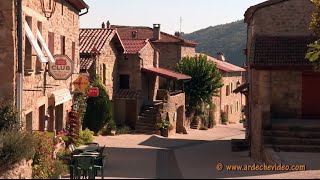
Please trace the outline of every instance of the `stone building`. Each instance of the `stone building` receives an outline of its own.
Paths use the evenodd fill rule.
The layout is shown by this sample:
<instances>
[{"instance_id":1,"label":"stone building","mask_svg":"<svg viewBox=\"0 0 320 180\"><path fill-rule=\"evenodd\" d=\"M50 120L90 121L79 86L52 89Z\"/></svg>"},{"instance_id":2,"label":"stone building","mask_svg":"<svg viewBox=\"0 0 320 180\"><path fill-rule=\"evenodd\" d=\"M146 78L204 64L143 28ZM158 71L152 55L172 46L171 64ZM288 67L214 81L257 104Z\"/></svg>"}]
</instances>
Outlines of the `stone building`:
<instances>
[{"instance_id":1,"label":"stone building","mask_svg":"<svg viewBox=\"0 0 320 180\"><path fill-rule=\"evenodd\" d=\"M213 100L216 106L215 113L215 119L217 122L221 121L221 111L225 112L229 123L239 123L244 117L243 110L245 103L245 97L241 94L237 94L233 93L234 90L244 83L245 79L244 78L245 73L246 70L242 68L227 62L222 53L218 53L217 58L207 56L208 60L214 62L222 75L222 79L224 86L220 90L220 97L214 97Z\"/></svg>"},{"instance_id":2,"label":"stone building","mask_svg":"<svg viewBox=\"0 0 320 180\"><path fill-rule=\"evenodd\" d=\"M185 75L173 72L167 69L159 68L159 51L149 39L131 38L127 39L117 35L119 30L112 28L108 22L105 26L104 22L101 29L81 29L80 39L81 49L81 68L84 72L88 71L91 75L94 72L100 74L112 100L114 119L118 125L128 125L137 132L144 133L153 133L155 125L160 108L168 112L169 119L173 126L172 132L184 130L185 119L184 114L185 96L183 91L175 91L175 89L163 90L159 89L159 77L172 80L174 82L191 78ZM166 102L162 101L166 96Z\"/></svg>"},{"instance_id":3,"label":"stone building","mask_svg":"<svg viewBox=\"0 0 320 180\"><path fill-rule=\"evenodd\" d=\"M307 45L315 40L315 38L309 28L309 26L314 7L309 0L270 0L251 7L246 11L244 20L248 27L247 42L247 58L248 76L247 80L248 84L244 85L239 91L248 90L248 108L246 112L249 120L248 125L248 139L251 145L251 154L254 159L264 160L265 148L273 147L278 150L299 151L319 151L320 147L313 141L315 129L319 124L320 114L318 103L320 99L317 95L320 89L319 83L320 79L320 73L313 70L314 65L304 58L307 51Z\"/></svg>"},{"instance_id":4,"label":"stone building","mask_svg":"<svg viewBox=\"0 0 320 180\"><path fill-rule=\"evenodd\" d=\"M78 75L72 75L68 80L56 80L48 74L47 69L48 62L56 61L51 56L58 55L67 55L73 62L76 67L79 64L79 17L81 14L81 10L90 8L83 0L58 1L40 0L36 1L32 0L22 0L22 27L19 24L19 8L17 5L17 0L7 0L5 1L0 1L0 69L1 76L0 93L0 98L10 101L15 102L16 106L20 102L23 129L28 131L43 130L53 131L55 128L58 132L63 129L66 119L67 111L71 110L72 100L72 82ZM22 82L20 86L19 82L18 63L19 52L22 52ZM44 15L44 10L54 11L50 18L48 14ZM22 28L22 41L19 40L19 27ZM70 73L78 73L76 68ZM21 93L18 91L19 87L23 88ZM16 100L21 95L21 101ZM18 46L21 45L21 50Z\"/></svg>"}]
</instances>

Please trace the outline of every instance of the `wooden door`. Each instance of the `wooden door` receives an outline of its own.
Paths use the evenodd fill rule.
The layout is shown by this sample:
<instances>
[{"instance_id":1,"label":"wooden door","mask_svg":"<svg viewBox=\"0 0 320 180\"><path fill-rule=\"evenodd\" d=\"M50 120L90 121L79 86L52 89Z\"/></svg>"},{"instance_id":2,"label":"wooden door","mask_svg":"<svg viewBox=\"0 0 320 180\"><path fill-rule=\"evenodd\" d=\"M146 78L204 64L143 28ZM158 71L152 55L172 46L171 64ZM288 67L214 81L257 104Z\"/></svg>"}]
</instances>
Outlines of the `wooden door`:
<instances>
[{"instance_id":1,"label":"wooden door","mask_svg":"<svg viewBox=\"0 0 320 180\"><path fill-rule=\"evenodd\" d=\"M319 96L320 88L320 73L306 73L306 72L302 74L302 118L309 119L319 119L320 121L320 94Z\"/></svg>"},{"instance_id":2,"label":"wooden door","mask_svg":"<svg viewBox=\"0 0 320 180\"><path fill-rule=\"evenodd\" d=\"M126 108L125 106L126 111L125 120L125 124L126 124L130 127L134 129L135 127L135 126L137 119L137 104L136 100L127 100L126 103Z\"/></svg>"}]
</instances>

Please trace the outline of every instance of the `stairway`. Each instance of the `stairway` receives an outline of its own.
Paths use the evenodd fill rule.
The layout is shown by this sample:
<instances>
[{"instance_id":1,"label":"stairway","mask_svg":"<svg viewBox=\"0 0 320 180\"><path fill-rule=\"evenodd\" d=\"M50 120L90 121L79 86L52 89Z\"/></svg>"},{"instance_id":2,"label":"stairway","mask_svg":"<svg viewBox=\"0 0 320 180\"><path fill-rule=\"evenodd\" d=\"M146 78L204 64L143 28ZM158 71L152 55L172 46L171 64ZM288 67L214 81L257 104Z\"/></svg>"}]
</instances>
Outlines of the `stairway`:
<instances>
[{"instance_id":1,"label":"stairway","mask_svg":"<svg viewBox=\"0 0 320 180\"><path fill-rule=\"evenodd\" d=\"M200 127L200 121L196 122L197 121L193 120L190 125L190 128L193 129L199 129Z\"/></svg>"},{"instance_id":2,"label":"stairway","mask_svg":"<svg viewBox=\"0 0 320 180\"><path fill-rule=\"evenodd\" d=\"M320 152L320 120L293 120L292 122L286 121L282 123L273 123L271 130L265 130L263 134L264 136L264 143L265 147L269 147L274 149L275 151L296 152Z\"/></svg>"},{"instance_id":3,"label":"stairway","mask_svg":"<svg viewBox=\"0 0 320 180\"><path fill-rule=\"evenodd\" d=\"M157 105L158 106L162 105L162 103L160 102L154 102L154 104L150 106L144 106L140 114L136 123L135 129L135 133L138 134L153 134L157 133L157 131L155 127L158 109Z\"/></svg>"}]
</instances>

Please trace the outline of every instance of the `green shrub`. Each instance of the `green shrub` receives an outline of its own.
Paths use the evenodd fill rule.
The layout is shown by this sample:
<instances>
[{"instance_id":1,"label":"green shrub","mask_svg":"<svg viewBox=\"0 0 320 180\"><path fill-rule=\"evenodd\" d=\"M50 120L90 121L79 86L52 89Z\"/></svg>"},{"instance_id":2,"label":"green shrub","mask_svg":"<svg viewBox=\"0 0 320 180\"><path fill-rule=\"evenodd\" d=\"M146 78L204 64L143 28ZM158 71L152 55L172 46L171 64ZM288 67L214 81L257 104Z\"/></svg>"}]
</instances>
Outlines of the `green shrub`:
<instances>
[{"instance_id":1,"label":"green shrub","mask_svg":"<svg viewBox=\"0 0 320 180\"><path fill-rule=\"evenodd\" d=\"M216 124L214 113L214 110L210 110L209 113L209 123L208 127L211 128L212 128L217 125Z\"/></svg>"},{"instance_id":2,"label":"green shrub","mask_svg":"<svg viewBox=\"0 0 320 180\"><path fill-rule=\"evenodd\" d=\"M89 97L87 100L87 107L85 115L84 114L83 128L88 128L96 133L99 133L108 123L113 125L112 120L113 122L112 115L111 102L105 88L104 87L98 78L93 81L92 86L94 87L98 87L99 89L99 97Z\"/></svg>"},{"instance_id":3,"label":"green shrub","mask_svg":"<svg viewBox=\"0 0 320 180\"><path fill-rule=\"evenodd\" d=\"M130 134L131 130L130 127L126 126L125 126L118 128L116 133L119 134Z\"/></svg>"},{"instance_id":4,"label":"green shrub","mask_svg":"<svg viewBox=\"0 0 320 180\"><path fill-rule=\"evenodd\" d=\"M221 112L221 123L223 124L227 124L228 122L228 118L226 112L222 111Z\"/></svg>"},{"instance_id":5,"label":"green shrub","mask_svg":"<svg viewBox=\"0 0 320 180\"><path fill-rule=\"evenodd\" d=\"M208 128L204 125L200 125L202 126L198 129L201 130L208 130Z\"/></svg>"},{"instance_id":6,"label":"green shrub","mask_svg":"<svg viewBox=\"0 0 320 180\"><path fill-rule=\"evenodd\" d=\"M53 158L54 146L53 138L50 137L45 134L47 133L41 132L36 132L35 131L34 136L36 140L36 144L35 142L36 148L35 155L33 159L33 178L38 179L47 179L51 178L53 174L54 160Z\"/></svg>"},{"instance_id":7,"label":"green shrub","mask_svg":"<svg viewBox=\"0 0 320 180\"><path fill-rule=\"evenodd\" d=\"M13 104L5 102L2 100L0 100L0 132L3 131L18 131L20 128L19 114L18 112L13 105Z\"/></svg>"},{"instance_id":8,"label":"green shrub","mask_svg":"<svg viewBox=\"0 0 320 180\"><path fill-rule=\"evenodd\" d=\"M68 174L68 165L64 164L63 161L58 160L54 160L53 163L52 168L52 172L50 176L51 179L59 179L61 175L65 175Z\"/></svg>"},{"instance_id":9,"label":"green shrub","mask_svg":"<svg viewBox=\"0 0 320 180\"><path fill-rule=\"evenodd\" d=\"M0 134L0 168L7 167L19 162L23 160L29 160L33 157L35 152L34 139L32 135L32 134L25 132L3 132L1 133Z\"/></svg>"},{"instance_id":10,"label":"green shrub","mask_svg":"<svg viewBox=\"0 0 320 180\"><path fill-rule=\"evenodd\" d=\"M170 126L170 124L168 120L166 119L165 119L161 120L161 121L156 123L155 127L158 129L168 129Z\"/></svg>"},{"instance_id":11,"label":"green shrub","mask_svg":"<svg viewBox=\"0 0 320 180\"><path fill-rule=\"evenodd\" d=\"M79 136L78 139L77 138L74 142L74 144L77 146L88 143L92 142L94 138L94 132L89 130L87 127L85 130L80 130Z\"/></svg>"}]
</instances>

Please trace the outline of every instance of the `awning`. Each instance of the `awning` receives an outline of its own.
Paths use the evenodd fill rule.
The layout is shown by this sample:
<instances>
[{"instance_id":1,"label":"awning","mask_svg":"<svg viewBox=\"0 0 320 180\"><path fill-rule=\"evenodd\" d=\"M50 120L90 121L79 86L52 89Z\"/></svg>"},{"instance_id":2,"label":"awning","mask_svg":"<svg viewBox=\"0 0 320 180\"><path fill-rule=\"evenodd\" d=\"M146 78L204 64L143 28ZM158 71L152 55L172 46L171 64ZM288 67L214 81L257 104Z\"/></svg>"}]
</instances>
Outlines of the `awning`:
<instances>
[{"instance_id":1,"label":"awning","mask_svg":"<svg viewBox=\"0 0 320 180\"><path fill-rule=\"evenodd\" d=\"M94 63L94 59L89 57L80 57L80 70L89 70L93 63Z\"/></svg>"},{"instance_id":2,"label":"awning","mask_svg":"<svg viewBox=\"0 0 320 180\"><path fill-rule=\"evenodd\" d=\"M37 35L38 39L40 42L46 53L49 60L53 63L55 63L55 61L49 49L47 44L46 43L39 30L37 28Z\"/></svg>"},{"instance_id":3,"label":"awning","mask_svg":"<svg viewBox=\"0 0 320 180\"><path fill-rule=\"evenodd\" d=\"M237 93L236 94L240 92L243 93L244 93L248 90L245 90L249 88L249 83L245 83L241 85L234 90L233 93Z\"/></svg>"},{"instance_id":4,"label":"awning","mask_svg":"<svg viewBox=\"0 0 320 180\"><path fill-rule=\"evenodd\" d=\"M63 88L65 89L56 90L58 91L53 91L52 94L51 98L55 99L54 100L55 107L56 106L62 104L71 100L72 100L72 97L70 92L69 89Z\"/></svg>"},{"instance_id":5,"label":"awning","mask_svg":"<svg viewBox=\"0 0 320 180\"><path fill-rule=\"evenodd\" d=\"M28 38L31 44L35 50L38 57L41 63L45 63L48 62L40 47L37 42L37 40L34 36L27 22L25 22L25 31Z\"/></svg>"},{"instance_id":6,"label":"awning","mask_svg":"<svg viewBox=\"0 0 320 180\"><path fill-rule=\"evenodd\" d=\"M192 78L192 77L189 76L184 74L179 73L169 70L161 68L142 68L142 71L145 72L152 73L159 76L171 79L178 80L188 80Z\"/></svg>"},{"instance_id":7,"label":"awning","mask_svg":"<svg viewBox=\"0 0 320 180\"><path fill-rule=\"evenodd\" d=\"M116 95L115 95L113 99L122 99L133 100L138 98L140 93L140 91L136 91L124 89L121 90L120 89Z\"/></svg>"}]
</instances>

